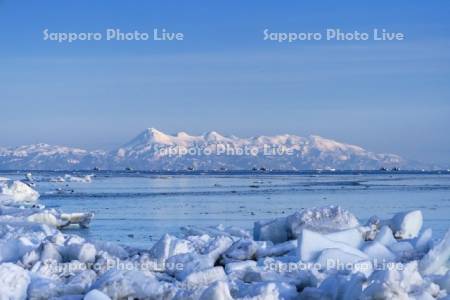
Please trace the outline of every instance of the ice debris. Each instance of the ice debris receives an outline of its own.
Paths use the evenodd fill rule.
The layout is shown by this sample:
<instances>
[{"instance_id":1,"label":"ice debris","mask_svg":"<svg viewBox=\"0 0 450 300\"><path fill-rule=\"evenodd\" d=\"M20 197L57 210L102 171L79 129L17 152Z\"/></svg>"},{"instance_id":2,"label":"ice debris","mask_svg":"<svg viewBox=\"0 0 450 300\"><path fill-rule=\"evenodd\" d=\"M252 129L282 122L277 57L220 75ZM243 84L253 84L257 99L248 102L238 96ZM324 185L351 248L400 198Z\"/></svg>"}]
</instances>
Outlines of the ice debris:
<instances>
[{"instance_id":1,"label":"ice debris","mask_svg":"<svg viewBox=\"0 0 450 300\"><path fill-rule=\"evenodd\" d=\"M253 238L246 230L221 225L206 228L186 227L177 235L166 234L149 250L128 249L110 242L88 241L76 235L63 233L57 228L60 221L69 220L80 223L81 216L58 214L53 220L43 208L20 208L2 206L0 218L0 299L80 299L95 300L118 299L197 299L202 300L267 299L444 299L450 295L450 231L439 241L433 241L431 229L421 230L423 216L416 212L398 214L388 220L373 218L363 226L353 214L337 206L303 210L287 217L255 223Z\"/></svg>"}]
</instances>

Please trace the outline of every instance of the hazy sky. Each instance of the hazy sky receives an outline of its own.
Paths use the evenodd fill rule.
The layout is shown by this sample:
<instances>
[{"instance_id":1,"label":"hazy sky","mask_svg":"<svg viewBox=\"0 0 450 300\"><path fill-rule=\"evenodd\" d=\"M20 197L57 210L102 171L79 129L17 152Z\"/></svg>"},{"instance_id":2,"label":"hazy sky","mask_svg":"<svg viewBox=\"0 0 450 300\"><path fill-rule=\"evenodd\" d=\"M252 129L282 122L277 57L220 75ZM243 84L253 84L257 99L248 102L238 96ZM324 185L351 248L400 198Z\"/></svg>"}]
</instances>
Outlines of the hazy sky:
<instances>
[{"instance_id":1,"label":"hazy sky","mask_svg":"<svg viewBox=\"0 0 450 300\"><path fill-rule=\"evenodd\" d=\"M345 142L357 144L374 151L397 153L407 158L442 163L450 160L450 1L346 1L345 5L337 1L303 4L298 1L147 1L14 1L2 0L0 6L0 146L13 146L38 142L93 148L112 148L126 142L146 127L154 127L169 133L180 131L198 134L211 130L243 136L289 133L301 135L315 134ZM103 32L108 28L118 28L123 31L152 32L155 27L184 33L185 41L171 42L141 41L98 41L63 43L43 40L43 30L48 28L50 32ZM344 31L371 32L375 28L405 33L405 41L304 41L289 44L263 40L265 28L273 32L323 32L328 28L340 28Z\"/></svg>"}]
</instances>

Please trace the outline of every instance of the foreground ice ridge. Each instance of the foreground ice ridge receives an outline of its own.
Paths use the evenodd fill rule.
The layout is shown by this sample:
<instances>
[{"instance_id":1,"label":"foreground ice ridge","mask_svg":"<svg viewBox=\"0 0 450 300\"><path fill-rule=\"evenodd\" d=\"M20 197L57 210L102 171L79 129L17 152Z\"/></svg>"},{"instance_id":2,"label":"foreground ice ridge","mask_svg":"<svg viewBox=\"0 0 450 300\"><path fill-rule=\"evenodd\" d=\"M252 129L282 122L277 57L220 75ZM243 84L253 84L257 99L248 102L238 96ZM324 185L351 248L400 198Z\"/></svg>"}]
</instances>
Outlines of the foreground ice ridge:
<instances>
[{"instance_id":1,"label":"foreground ice ridge","mask_svg":"<svg viewBox=\"0 0 450 300\"><path fill-rule=\"evenodd\" d=\"M290 216L255 223L253 234L243 229L221 225L204 228L189 226L183 227L179 235L166 234L149 250L129 249L109 242L89 241L76 235L63 233L45 218L31 217L41 208L2 206L0 220L0 299L198 299L203 300L224 299L416 299L445 299L450 293L450 231L439 241L433 241L431 229L422 230L422 213L418 211L400 213L385 221L373 216L366 224L362 224L352 213L336 206L302 210Z\"/></svg>"}]
</instances>

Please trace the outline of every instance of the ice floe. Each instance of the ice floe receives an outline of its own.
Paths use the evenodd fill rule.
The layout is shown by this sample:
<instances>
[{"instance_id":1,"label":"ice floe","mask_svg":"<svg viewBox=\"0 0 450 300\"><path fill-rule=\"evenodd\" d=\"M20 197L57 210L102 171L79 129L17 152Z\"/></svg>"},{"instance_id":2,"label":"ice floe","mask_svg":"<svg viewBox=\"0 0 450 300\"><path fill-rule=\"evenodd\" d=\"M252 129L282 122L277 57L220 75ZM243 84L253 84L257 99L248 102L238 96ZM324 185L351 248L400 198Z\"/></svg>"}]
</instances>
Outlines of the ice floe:
<instances>
[{"instance_id":1,"label":"ice floe","mask_svg":"<svg viewBox=\"0 0 450 300\"><path fill-rule=\"evenodd\" d=\"M0 177L0 204L16 205L25 204L36 202L39 197L39 193L28 185L20 181L16 180L11 180L7 178Z\"/></svg>"},{"instance_id":2,"label":"ice floe","mask_svg":"<svg viewBox=\"0 0 450 300\"><path fill-rule=\"evenodd\" d=\"M93 174L82 176L76 176L68 174L65 174L64 179L64 181L69 182L73 182L88 183L92 182L92 177L94 176Z\"/></svg>"},{"instance_id":3,"label":"ice floe","mask_svg":"<svg viewBox=\"0 0 450 300\"><path fill-rule=\"evenodd\" d=\"M65 174L64 176L57 176L43 179L45 178L40 179L40 181L47 181L57 183L71 182L80 183L91 183L94 176L94 174L92 174L81 176L77 176L69 174Z\"/></svg>"},{"instance_id":4,"label":"ice floe","mask_svg":"<svg viewBox=\"0 0 450 300\"><path fill-rule=\"evenodd\" d=\"M85 214L67 214L37 206L20 207L3 205L0 209L0 299L85 299L89 300L120 299L198 299L203 300L264 299L443 299L450 296L450 231L441 240L433 240L431 229L422 230L422 214L417 211L401 213L388 220L373 217L364 226L353 214L337 206L302 210L286 217L256 222L253 237L247 230L220 225L206 228L186 226L177 234L166 234L149 249L129 249L111 242L93 241L60 231L61 227L74 223L85 226L92 216Z\"/></svg>"}]
</instances>

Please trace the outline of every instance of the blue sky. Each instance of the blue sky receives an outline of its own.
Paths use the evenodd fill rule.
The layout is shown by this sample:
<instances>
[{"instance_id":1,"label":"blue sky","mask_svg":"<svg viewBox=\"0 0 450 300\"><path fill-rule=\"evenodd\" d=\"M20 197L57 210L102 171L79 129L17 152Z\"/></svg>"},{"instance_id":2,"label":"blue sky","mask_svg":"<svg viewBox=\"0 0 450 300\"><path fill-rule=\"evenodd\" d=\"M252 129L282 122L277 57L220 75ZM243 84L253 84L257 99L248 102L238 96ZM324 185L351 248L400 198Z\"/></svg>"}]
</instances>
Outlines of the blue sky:
<instances>
[{"instance_id":1,"label":"blue sky","mask_svg":"<svg viewBox=\"0 0 450 300\"><path fill-rule=\"evenodd\" d=\"M303 3L299 1L171 1L22 1L0 0L0 146L11 146L40 142L92 148L111 148L126 142L146 127L155 127L166 132L186 131L197 135L210 130L244 136L287 133L302 135L316 134L345 142L357 144L374 151L396 153L408 158L432 162L448 163L450 154L450 117L450 3L446 1L379 1L370 3L358 1L327 1ZM346 31L371 31L375 27L405 33L405 41L386 42L364 41L356 42L306 41L289 44L263 41L264 28L274 31L297 32L322 32L327 28L340 28ZM47 28L53 32L103 32L107 28L151 32L155 27L184 33L186 39L181 42L157 42L153 41L115 42L99 41L67 43L44 41L42 31Z\"/></svg>"}]
</instances>

